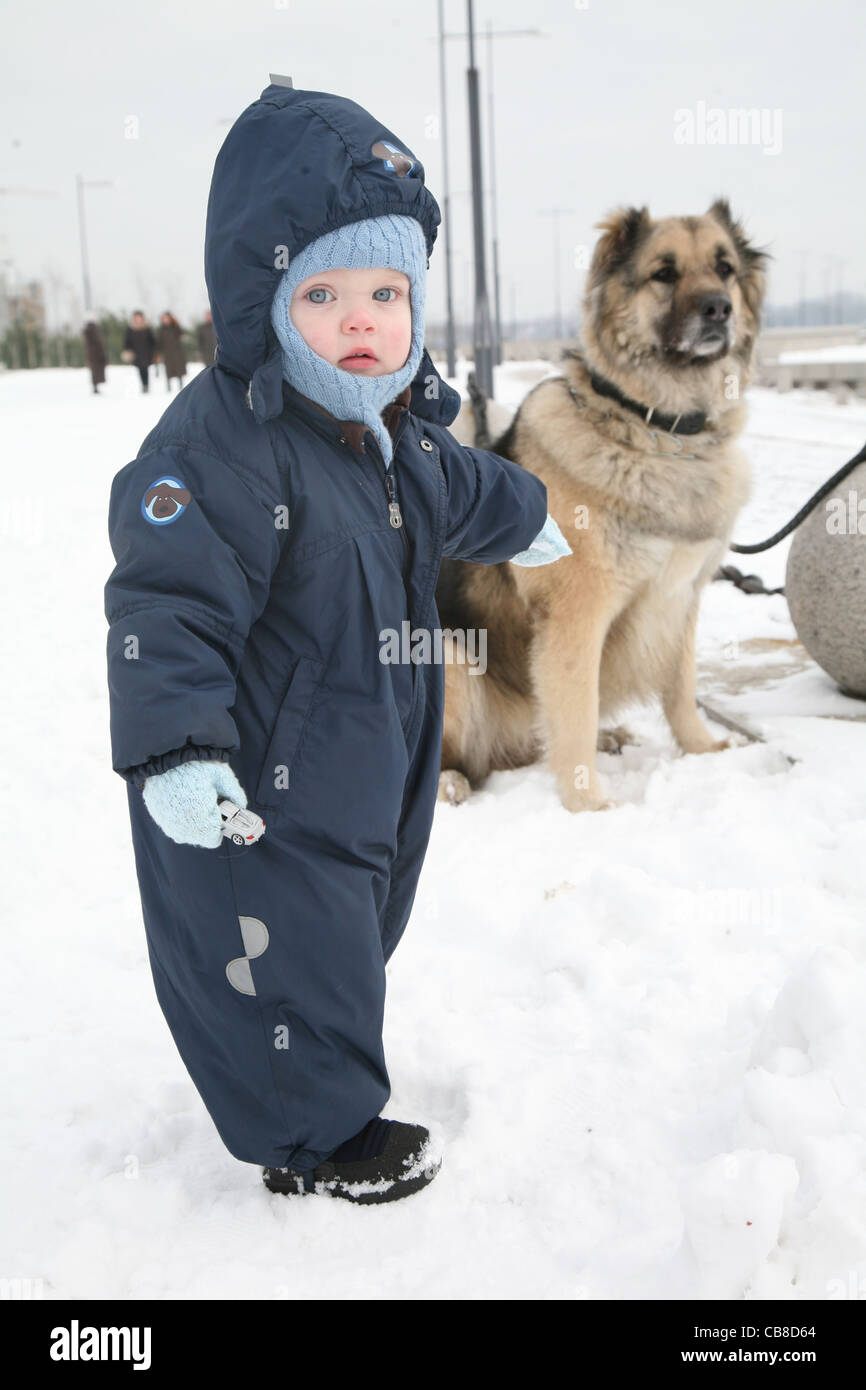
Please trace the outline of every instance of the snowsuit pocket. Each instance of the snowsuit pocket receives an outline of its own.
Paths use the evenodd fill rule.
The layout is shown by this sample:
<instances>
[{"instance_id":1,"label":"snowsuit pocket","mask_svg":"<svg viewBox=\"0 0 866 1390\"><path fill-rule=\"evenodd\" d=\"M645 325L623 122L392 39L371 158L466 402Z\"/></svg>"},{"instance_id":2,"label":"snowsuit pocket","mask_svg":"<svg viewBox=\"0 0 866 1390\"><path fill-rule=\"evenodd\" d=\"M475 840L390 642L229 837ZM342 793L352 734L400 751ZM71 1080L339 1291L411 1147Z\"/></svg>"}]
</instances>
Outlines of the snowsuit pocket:
<instances>
[{"instance_id":1,"label":"snowsuit pocket","mask_svg":"<svg viewBox=\"0 0 866 1390\"><path fill-rule=\"evenodd\" d=\"M255 796L256 805L277 808L285 804L284 799L290 783L291 766L298 750L309 715L313 699L325 673L326 663L306 657L299 657L280 706L261 769Z\"/></svg>"}]
</instances>

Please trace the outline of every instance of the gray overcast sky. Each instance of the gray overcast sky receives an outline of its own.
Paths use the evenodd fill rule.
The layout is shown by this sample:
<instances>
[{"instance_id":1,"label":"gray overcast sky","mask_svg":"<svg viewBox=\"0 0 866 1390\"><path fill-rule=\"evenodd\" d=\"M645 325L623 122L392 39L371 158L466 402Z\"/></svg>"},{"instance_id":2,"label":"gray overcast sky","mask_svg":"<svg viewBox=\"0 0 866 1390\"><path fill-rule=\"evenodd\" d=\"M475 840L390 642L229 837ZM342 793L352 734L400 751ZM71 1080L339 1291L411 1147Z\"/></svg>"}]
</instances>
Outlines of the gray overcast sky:
<instances>
[{"instance_id":1,"label":"gray overcast sky","mask_svg":"<svg viewBox=\"0 0 866 1390\"><path fill-rule=\"evenodd\" d=\"M865 20L862 0L675 0L565 1L476 0L477 56L486 115L486 23L500 29L538 27L544 37L501 38L494 43L500 258L507 323L515 294L519 318L552 312L552 220L541 211L561 206L563 299L569 305L579 300L584 272L573 269L572 247L593 244L597 219L617 203L647 203L652 216L702 212L717 195L726 195L754 241L774 252L769 298L777 304L797 297L803 262L809 296L838 287L841 261L845 289L866 293L863 66ZM422 158L431 191L442 201L436 4L401 0L184 0L130 4L115 0L5 1L0 87L3 114L0 187L56 191L57 198L0 194L0 256L24 279L54 276L81 292L74 174L116 185L87 193L90 260L96 306L129 309L141 304L152 317L170 305L184 323L207 307L202 265L205 211L213 160L230 124L268 83L268 72L290 73L296 87L338 92L369 108ZM465 39L448 41L449 123L455 287L458 309L466 306L471 261ZM680 143L675 138L675 112L690 111L698 133L701 109L761 108L767 125L759 143ZM445 298L441 229L429 272L428 321L440 319ZM445 0L447 29L466 30L466 4ZM138 118L138 139L124 138L128 117ZM56 289L58 312L67 314L68 292Z\"/></svg>"}]
</instances>

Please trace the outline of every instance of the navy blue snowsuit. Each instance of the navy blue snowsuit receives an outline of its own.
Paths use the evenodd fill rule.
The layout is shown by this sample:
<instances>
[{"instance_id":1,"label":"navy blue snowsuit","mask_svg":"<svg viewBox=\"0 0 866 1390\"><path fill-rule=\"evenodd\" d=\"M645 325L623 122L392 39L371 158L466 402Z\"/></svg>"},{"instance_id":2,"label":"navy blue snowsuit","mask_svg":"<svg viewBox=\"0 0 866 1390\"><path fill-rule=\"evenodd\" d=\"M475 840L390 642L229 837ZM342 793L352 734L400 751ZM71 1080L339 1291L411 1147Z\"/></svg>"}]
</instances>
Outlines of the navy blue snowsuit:
<instances>
[{"instance_id":1,"label":"navy blue snowsuit","mask_svg":"<svg viewBox=\"0 0 866 1390\"><path fill-rule=\"evenodd\" d=\"M268 311L283 267L275 247L294 254L326 230L393 211L420 220L431 252L440 213L416 157L368 112L342 97L272 85L237 119L216 160L208 206L205 265L218 357L179 393L110 487L109 533L116 564L104 589L113 768L125 779L148 951L157 995L179 1052L226 1146L240 1161L312 1169L381 1110L391 1094L382 1043L386 964L407 924L431 828L438 786L444 683L442 663L382 662L382 632L439 628L434 592L442 555L483 563L500 563L529 546L547 520L546 488L535 476L494 454L460 446L446 428L459 409L459 395L440 378L426 352L414 382L383 415L396 445L388 474L374 434L363 424L339 421L286 383ZM191 759L228 760L267 830L257 844L209 849L174 843L152 820L142 800L144 779ZM397 497L404 525L389 524L389 501Z\"/></svg>"}]
</instances>

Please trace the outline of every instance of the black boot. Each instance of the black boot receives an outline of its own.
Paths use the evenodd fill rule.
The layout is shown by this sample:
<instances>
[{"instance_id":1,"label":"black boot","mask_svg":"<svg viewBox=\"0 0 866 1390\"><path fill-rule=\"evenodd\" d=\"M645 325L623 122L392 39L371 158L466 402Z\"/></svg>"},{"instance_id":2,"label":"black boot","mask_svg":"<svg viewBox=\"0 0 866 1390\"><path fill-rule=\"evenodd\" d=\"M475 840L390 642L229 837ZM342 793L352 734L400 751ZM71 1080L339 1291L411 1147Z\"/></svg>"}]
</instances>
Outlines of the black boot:
<instances>
[{"instance_id":1,"label":"black boot","mask_svg":"<svg viewBox=\"0 0 866 1390\"><path fill-rule=\"evenodd\" d=\"M355 1136L337 1149L330 1158L314 1169L304 1172L287 1168L263 1168L263 1183L271 1191L285 1195L312 1193L345 1198L360 1204L380 1203L398 1199L425 1188L439 1171L442 1161L431 1154L428 1130L422 1126L383 1120L376 1116Z\"/></svg>"}]
</instances>

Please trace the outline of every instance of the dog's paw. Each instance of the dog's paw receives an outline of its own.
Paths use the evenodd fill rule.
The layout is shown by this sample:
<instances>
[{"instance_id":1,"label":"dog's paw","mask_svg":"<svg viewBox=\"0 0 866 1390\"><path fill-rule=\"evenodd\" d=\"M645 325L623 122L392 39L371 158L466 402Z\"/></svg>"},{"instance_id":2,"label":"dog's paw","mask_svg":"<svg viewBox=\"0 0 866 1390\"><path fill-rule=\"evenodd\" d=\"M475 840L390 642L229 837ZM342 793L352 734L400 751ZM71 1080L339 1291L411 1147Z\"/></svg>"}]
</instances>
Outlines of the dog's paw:
<instances>
[{"instance_id":1,"label":"dog's paw","mask_svg":"<svg viewBox=\"0 0 866 1390\"><path fill-rule=\"evenodd\" d=\"M718 752L726 750L732 746L730 737L717 740L710 738L707 741L685 749L683 751L701 754Z\"/></svg>"},{"instance_id":2,"label":"dog's paw","mask_svg":"<svg viewBox=\"0 0 866 1390\"><path fill-rule=\"evenodd\" d=\"M464 774L452 769L440 772L437 799L456 805L466 801L471 793L471 786Z\"/></svg>"},{"instance_id":3,"label":"dog's paw","mask_svg":"<svg viewBox=\"0 0 866 1390\"><path fill-rule=\"evenodd\" d=\"M584 790L570 790L560 798L565 809L572 813L613 809L617 804L605 797L599 792L593 792L585 788Z\"/></svg>"},{"instance_id":4,"label":"dog's paw","mask_svg":"<svg viewBox=\"0 0 866 1390\"><path fill-rule=\"evenodd\" d=\"M625 726L617 726L613 728L599 730L597 745L597 750L617 754L621 753L622 749L625 745L635 745L638 741Z\"/></svg>"},{"instance_id":5,"label":"dog's paw","mask_svg":"<svg viewBox=\"0 0 866 1390\"><path fill-rule=\"evenodd\" d=\"M730 737L716 740L707 732L706 737L692 737L685 739L681 737L676 739L683 754L695 754L699 755L723 751L734 746Z\"/></svg>"}]
</instances>

